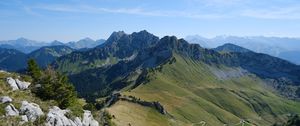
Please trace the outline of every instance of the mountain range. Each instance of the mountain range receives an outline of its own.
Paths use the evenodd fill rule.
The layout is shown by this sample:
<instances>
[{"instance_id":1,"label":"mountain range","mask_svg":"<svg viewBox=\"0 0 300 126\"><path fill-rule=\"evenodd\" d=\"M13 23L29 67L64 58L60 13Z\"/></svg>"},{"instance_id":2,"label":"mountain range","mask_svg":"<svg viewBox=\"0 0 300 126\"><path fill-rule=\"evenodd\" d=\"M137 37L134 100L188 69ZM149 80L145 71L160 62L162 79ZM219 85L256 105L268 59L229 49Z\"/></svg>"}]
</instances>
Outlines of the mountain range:
<instances>
[{"instance_id":1,"label":"mountain range","mask_svg":"<svg viewBox=\"0 0 300 126\"><path fill-rule=\"evenodd\" d=\"M290 38L270 37L257 36L251 37L247 37L227 36L218 36L210 39L206 38L196 35L192 36L188 36L184 39L192 43L197 43L206 48L215 48L222 45L226 43L231 43L254 51L259 53L263 53L267 54L284 59L296 64L300 64L300 55L298 55L300 50L300 39L298 38Z\"/></svg>"},{"instance_id":2,"label":"mountain range","mask_svg":"<svg viewBox=\"0 0 300 126\"><path fill-rule=\"evenodd\" d=\"M88 48L92 48L105 42L105 40L103 39L96 40L96 41L89 38L85 38L75 42L76 41L73 41L65 43L55 40L51 42L46 42L31 40L24 38L21 38L14 40L0 41L0 47L2 48L11 49L15 49L19 51L27 54L32 52L33 51L45 46L51 46L64 45L74 49L81 49Z\"/></svg>"},{"instance_id":3,"label":"mountain range","mask_svg":"<svg viewBox=\"0 0 300 126\"><path fill-rule=\"evenodd\" d=\"M26 68L26 59L33 58L43 67L50 64L57 71L68 76L69 80L74 86L79 96L84 99L92 105L110 114L110 119L113 125L135 125L152 126L169 125L173 126L204 125L212 126L225 125L271 125L285 122L290 115L296 114L300 114L300 66L280 58L257 52L247 48L234 44L229 43L213 48L206 48L202 45L190 43L184 39L180 39L175 36L167 36L160 38L144 30L139 32L135 32L128 34L123 31L113 32L107 40L102 44L89 49L75 50L65 45L47 46L27 54L14 49L0 49L0 54L3 58L0 61L0 65L1 69L7 68L12 71Z\"/></svg>"},{"instance_id":4,"label":"mountain range","mask_svg":"<svg viewBox=\"0 0 300 126\"><path fill-rule=\"evenodd\" d=\"M229 44L213 49L204 48L197 44L191 44L183 39L179 39L174 36L167 36L160 38L146 31L135 32L131 34L127 34L122 31L112 33L105 43L90 50L83 52L75 52L58 58L53 65L59 71L68 75L70 80L74 85L80 96L89 101L95 102L99 101L103 97L112 98L113 104L106 109L116 117L112 121L118 125L126 124L139 125L194 125L205 122L208 125L224 125L222 124L234 125L242 120L253 125L269 125L283 121L287 114L300 112L299 107L300 103L298 102L300 89L300 66L294 64L284 60L266 54L258 53L252 51L236 45ZM152 101L157 103L156 111L149 109L147 103ZM141 119L136 120L137 117Z\"/></svg>"}]
</instances>

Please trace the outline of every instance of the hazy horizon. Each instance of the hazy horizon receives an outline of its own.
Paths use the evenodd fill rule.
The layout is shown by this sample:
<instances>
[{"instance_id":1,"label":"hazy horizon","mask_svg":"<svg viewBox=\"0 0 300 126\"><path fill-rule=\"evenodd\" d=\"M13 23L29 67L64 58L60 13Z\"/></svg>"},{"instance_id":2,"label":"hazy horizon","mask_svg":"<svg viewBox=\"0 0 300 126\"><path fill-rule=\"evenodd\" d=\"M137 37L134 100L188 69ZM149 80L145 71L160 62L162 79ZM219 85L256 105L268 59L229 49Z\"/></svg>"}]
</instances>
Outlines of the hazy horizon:
<instances>
[{"instance_id":1,"label":"hazy horizon","mask_svg":"<svg viewBox=\"0 0 300 126\"><path fill-rule=\"evenodd\" d=\"M257 37L274 38L278 38L295 39L300 39L300 37L296 37L280 36L266 36L262 35L252 36L245 36L229 35L222 35L222 34L214 36L208 37L197 34L193 34L185 36L182 37L174 35L178 38L182 38L184 39L188 37L199 37L207 39L212 39L222 37L226 38L227 37L235 37L246 38ZM58 41L63 43L74 42L81 41L79 40L86 39L91 39L95 41L103 39L104 40L108 39L111 34L110 34L105 38L98 38L84 37L76 40L72 40L66 41L56 39L50 40L38 40L21 36L21 37L14 38L10 39L0 39L0 41L7 41L21 39L25 39L39 42L50 43L54 41ZM158 36L160 38L167 36L173 36L171 35L166 35L162 36ZM123 31L127 34L132 34L125 31ZM118 31L114 31L110 33L117 32ZM153 33L151 34L153 34L157 36L157 35ZM134 32L138 32L140 31L136 31ZM147 31L150 33L152 32Z\"/></svg>"}]
</instances>

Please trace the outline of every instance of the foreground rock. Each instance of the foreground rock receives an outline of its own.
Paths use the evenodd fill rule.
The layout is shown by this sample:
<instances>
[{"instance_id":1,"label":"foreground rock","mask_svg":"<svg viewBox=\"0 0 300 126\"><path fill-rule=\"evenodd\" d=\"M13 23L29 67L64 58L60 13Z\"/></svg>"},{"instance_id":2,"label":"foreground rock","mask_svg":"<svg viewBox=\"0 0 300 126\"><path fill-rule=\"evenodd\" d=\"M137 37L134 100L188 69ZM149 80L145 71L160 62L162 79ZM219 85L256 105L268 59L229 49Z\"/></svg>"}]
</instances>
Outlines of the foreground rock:
<instances>
[{"instance_id":1,"label":"foreground rock","mask_svg":"<svg viewBox=\"0 0 300 126\"><path fill-rule=\"evenodd\" d=\"M84 111L84 114L82 122L81 119L78 117L74 118L74 120L69 119L69 118L65 115L71 111L67 110L63 110L56 106L55 106L50 109L49 108L49 113L47 115L46 124L44 125L49 126L99 126L99 123L95 120L94 120L92 115L90 111Z\"/></svg>"},{"instance_id":2,"label":"foreground rock","mask_svg":"<svg viewBox=\"0 0 300 126\"><path fill-rule=\"evenodd\" d=\"M29 82L21 81L19 79L15 79L15 80L17 84L19 89L22 90L28 89L28 88L30 84Z\"/></svg>"},{"instance_id":3,"label":"foreground rock","mask_svg":"<svg viewBox=\"0 0 300 126\"><path fill-rule=\"evenodd\" d=\"M7 82L14 92L14 90L23 90L28 89L28 88L30 84L29 82L21 81L18 79L13 79L12 77L8 77L7 80Z\"/></svg>"},{"instance_id":4,"label":"foreground rock","mask_svg":"<svg viewBox=\"0 0 300 126\"><path fill-rule=\"evenodd\" d=\"M99 126L99 123L95 120L94 119L91 113L91 111L85 110L84 112L83 121L82 122L83 126Z\"/></svg>"},{"instance_id":5,"label":"foreground rock","mask_svg":"<svg viewBox=\"0 0 300 126\"><path fill-rule=\"evenodd\" d=\"M68 110L61 110L59 107L55 106L50 109L49 108L49 113L47 114L46 125L47 126L77 126L74 122L66 117L65 114L69 112Z\"/></svg>"},{"instance_id":6,"label":"foreground rock","mask_svg":"<svg viewBox=\"0 0 300 126\"><path fill-rule=\"evenodd\" d=\"M12 99L8 96L4 96L0 97L0 102L3 103L8 103L12 102Z\"/></svg>"},{"instance_id":7,"label":"foreground rock","mask_svg":"<svg viewBox=\"0 0 300 126\"><path fill-rule=\"evenodd\" d=\"M20 113L27 116L28 120L32 121L32 122L36 120L39 117L45 114L43 112L40 108L39 105L38 105L34 103L29 103L26 101L22 101L22 105L20 109Z\"/></svg>"},{"instance_id":8,"label":"foreground rock","mask_svg":"<svg viewBox=\"0 0 300 126\"><path fill-rule=\"evenodd\" d=\"M14 104L9 104L6 108L5 106L6 116L18 116L19 115L19 111L12 105Z\"/></svg>"},{"instance_id":9,"label":"foreground rock","mask_svg":"<svg viewBox=\"0 0 300 126\"><path fill-rule=\"evenodd\" d=\"M16 82L12 77L8 77L7 80L6 80L9 85L12 89L14 92L14 90L18 90L19 89Z\"/></svg>"}]
</instances>

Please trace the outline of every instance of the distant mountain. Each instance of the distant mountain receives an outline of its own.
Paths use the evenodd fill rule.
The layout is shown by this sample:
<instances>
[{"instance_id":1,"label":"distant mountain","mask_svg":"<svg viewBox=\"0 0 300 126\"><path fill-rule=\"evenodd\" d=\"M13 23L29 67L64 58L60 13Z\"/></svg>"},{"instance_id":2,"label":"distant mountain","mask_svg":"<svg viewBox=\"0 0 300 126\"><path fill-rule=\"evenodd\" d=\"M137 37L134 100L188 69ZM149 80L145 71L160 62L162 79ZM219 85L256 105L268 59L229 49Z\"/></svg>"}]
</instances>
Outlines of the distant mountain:
<instances>
[{"instance_id":1,"label":"distant mountain","mask_svg":"<svg viewBox=\"0 0 300 126\"><path fill-rule=\"evenodd\" d=\"M45 67L51 63L57 58L64 55L69 54L75 50L67 46L63 45L57 45L55 46L48 46L42 47L39 49L34 51L27 55L31 58L35 59L37 62L41 67Z\"/></svg>"},{"instance_id":2,"label":"distant mountain","mask_svg":"<svg viewBox=\"0 0 300 126\"><path fill-rule=\"evenodd\" d=\"M39 48L43 46L46 46L47 44L48 43L42 42L31 40L24 38L21 38L14 40L0 41L0 47L5 48L11 49L15 49L20 51L24 53L30 53L30 52Z\"/></svg>"},{"instance_id":3,"label":"distant mountain","mask_svg":"<svg viewBox=\"0 0 300 126\"><path fill-rule=\"evenodd\" d=\"M21 70L26 68L26 63L27 58L26 54L23 53L19 51L14 49L10 49L0 48L0 68L1 70L14 71Z\"/></svg>"},{"instance_id":4,"label":"distant mountain","mask_svg":"<svg viewBox=\"0 0 300 126\"><path fill-rule=\"evenodd\" d=\"M63 45L68 46L74 49L84 49L93 48L105 42L105 41L106 40L102 39L95 41L89 38L87 38L80 40L76 42L72 42L64 43L60 41L55 40L51 42L44 42L31 40L24 38L21 38L14 40L0 41L0 47L2 48L11 49L15 49L27 54L32 52L33 51L45 46L54 46Z\"/></svg>"},{"instance_id":5,"label":"distant mountain","mask_svg":"<svg viewBox=\"0 0 300 126\"><path fill-rule=\"evenodd\" d=\"M204 47L209 48L215 48L222 45L226 43L230 43L249 49L259 53L264 53L277 57L282 58L294 63L299 63L300 58L298 57L293 57L293 56L297 55L297 51L300 51L300 39L296 38L290 38L270 37L264 37L260 36L254 37L246 37L226 36L218 36L214 38L208 39L197 35L195 36L190 36L186 37L186 40L192 43L197 43ZM284 53L287 52L289 53Z\"/></svg>"},{"instance_id":6,"label":"distant mountain","mask_svg":"<svg viewBox=\"0 0 300 126\"><path fill-rule=\"evenodd\" d=\"M227 43L221 46L217 46L219 47L212 49L219 52L241 52L242 53L249 52L251 51L247 49L233 44Z\"/></svg>"},{"instance_id":7,"label":"distant mountain","mask_svg":"<svg viewBox=\"0 0 300 126\"><path fill-rule=\"evenodd\" d=\"M50 64L57 58L64 55L69 54L75 50L67 46L62 45L58 45L56 46L46 46L32 52L28 54L26 54L15 49L10 49L0 48L0 68L1 70L14 71L19 71L24 70L27 66L27 60L31 58L35 59L37 62L41 67L45 67Z\"/></svg>"},{"instance_id":8,"label":"distant mountain","mask_svg":"<svg viewBox=\"0 0 300 126\"><path fill-rule=\"evenodd\" d=\"M283 59L288 60L294 63L299 64L300 64L300 49L299 51L295 50L297 51L286 51L279 53L278 57L282 58Z\"/></svg>"},{"instance_id":9,"label":"distant mountain","mask_svg":"<svg viewBox=\"0 0 300 126\"><path fill-rule=\"evenodd\" d=\"M66 44L68 46L74 49L88 48L92 48L97 46L105 42L105 41L106 40L102 39L96 41L89 38L84 38L86 39L82 39L76 42L70 42Z\"/></svg>"}]
</instances>

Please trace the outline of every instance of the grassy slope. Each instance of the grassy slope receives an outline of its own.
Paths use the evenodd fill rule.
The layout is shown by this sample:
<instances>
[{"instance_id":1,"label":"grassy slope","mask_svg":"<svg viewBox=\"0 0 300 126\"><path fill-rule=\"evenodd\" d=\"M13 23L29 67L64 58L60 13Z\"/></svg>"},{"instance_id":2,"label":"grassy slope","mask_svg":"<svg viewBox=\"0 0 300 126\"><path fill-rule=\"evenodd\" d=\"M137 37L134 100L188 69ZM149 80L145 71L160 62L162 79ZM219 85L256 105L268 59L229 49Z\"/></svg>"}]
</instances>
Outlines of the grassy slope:
<instances>
[{"instance_id":1,"label":"grassy slope","mask_svg":"<svg viewBox=\"0 0 300 126\"><path fill-rule=\"evenodd\" d=\"M254 124L261 125L270 125L277 121L285 120L285 115L292 112L296 113L300 113L300 103L287 100L278 96L265 88L262 81L259 78L246 76L244 77L227 80L219 80L209 71L207 65L187 59L181 57L176 54L176 62L172 64L165 64L161 72L156 71L151 77L152 77L150 82L140 86L133 90L125 92L122 94L131 95L149 101L159 101L173 117L173 119L169 118L168 122L173 122L174 120L189 125L195 124L204 121L209 125L213 126L227 124L231 125L236 124L242 119L247 120ZM160 118L156 118L158 113L148 113L146 117L142 115L146 112L150 111L132 104L124 103L118 103L110 108L110 112L117 115L115 120L117 124L128 119L131 120L136 116L143 118L139 122L144 122L143 126L149 124L149 122L162 122ZM127 109L131 108L137 108L129 113ZM171 125L175 123L167 123Z\"/></svg>"}]
</instances>

